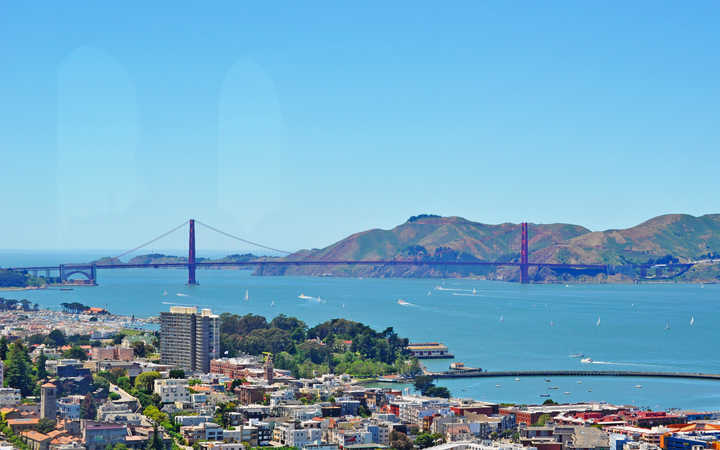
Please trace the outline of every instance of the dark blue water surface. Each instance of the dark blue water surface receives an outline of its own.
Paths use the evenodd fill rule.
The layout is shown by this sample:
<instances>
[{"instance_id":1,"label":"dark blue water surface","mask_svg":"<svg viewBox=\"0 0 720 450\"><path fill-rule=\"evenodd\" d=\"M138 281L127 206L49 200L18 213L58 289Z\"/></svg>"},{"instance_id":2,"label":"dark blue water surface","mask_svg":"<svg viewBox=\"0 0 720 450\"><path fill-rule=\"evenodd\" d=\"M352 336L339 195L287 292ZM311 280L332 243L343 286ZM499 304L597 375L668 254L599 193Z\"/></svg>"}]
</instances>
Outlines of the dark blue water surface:
<instances>
[{"instance_id":1,"label":"dark blue water surface","mask_svg":"<svg viewBox=\"0 0 720 450\"><path fill-rule=\"evenodd\" d=\"M301 318L311 326L327 319L342 317L366 323L379 330L392 325L399 334L415 341L438 341L446 344L459 362L489 370L522 369L599 369L708 372L720 373L720 286L679 284L649 285L528 285L470 280L362 279L294 277L256 277L245 271L221 270L198 270L199 286L186 286L186 271L173 269L128 269L99 271L99 286L75 288L71 291L47 290L0 293L4 297L26 298L45 307L57 307L61 302L77 301L85 304L108 307L112 312L142 316L156 315L173 304L194 305L212 308L214 312L253 313L271 317L281 313ZM549 392L556 401L600 400L664 408L720 409L720 382L676 379L571 378L541 379L461 379L440 381L456 395L494 401L534 403L543 400L538 394ZM1 265L54 262L63 255L43 255L0 253ZM450 360L426 362L430 369L446 369ZM582 354L594 361L590 364L582 364L575 354ZM313 299L298 299L301 294ZM399 305L400 298L409 305Z\"/></svg>"}]
</instances>

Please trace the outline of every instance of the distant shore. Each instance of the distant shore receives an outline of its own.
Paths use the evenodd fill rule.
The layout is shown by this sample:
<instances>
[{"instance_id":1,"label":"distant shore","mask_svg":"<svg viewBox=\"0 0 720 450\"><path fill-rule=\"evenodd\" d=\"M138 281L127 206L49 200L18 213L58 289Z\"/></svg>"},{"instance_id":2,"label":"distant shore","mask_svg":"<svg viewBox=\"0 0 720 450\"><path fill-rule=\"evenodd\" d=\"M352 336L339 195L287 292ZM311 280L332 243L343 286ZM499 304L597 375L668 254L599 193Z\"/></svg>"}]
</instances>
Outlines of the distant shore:
<instances>
[{"instance_id":1,"label":"distant shore","mask_svg":"<svg viewBox=\"0 0 720 450\"><path fill-rule=\"evenodd\" d=\"M0 291L21 291L36 290L40 290L45 289L48 287L46 286L28 286L26 287L0 287Z\"/></svg>"}]
</instances>

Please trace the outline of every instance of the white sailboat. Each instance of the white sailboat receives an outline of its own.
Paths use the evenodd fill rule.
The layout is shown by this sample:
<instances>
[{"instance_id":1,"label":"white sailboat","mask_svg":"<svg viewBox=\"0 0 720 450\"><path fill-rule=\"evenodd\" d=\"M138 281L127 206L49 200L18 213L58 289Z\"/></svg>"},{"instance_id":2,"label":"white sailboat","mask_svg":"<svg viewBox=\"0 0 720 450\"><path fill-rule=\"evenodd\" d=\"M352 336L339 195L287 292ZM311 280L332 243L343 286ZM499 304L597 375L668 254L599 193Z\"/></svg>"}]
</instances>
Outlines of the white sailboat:
<instances>
[{"instance_id":1,"label":"white sailboat","mask_svg":"<svg viewBox=\"0 0 720 450\"><path fill-rule=\"evenodd\" d=\"M669 321L666 321L665 329L666 331L670 329L670 325Z\"/></svg>"},{"instance_id":2,"label":"white sailboat","mask_svg":"<svg viewBox=\"0 0 720 450\"><path fill-rule=\"evenodd\" d=\"M249 300L249 290L246 289L245 296L244 295L244 300L247 301Z\"/></svg>"},{"instance_id":3,"label":"white sailboat","mask_svg":"<svg viewBox=\"0 0 720 450\"><path fill-rule=\"evenodd\" d=\"M473 287L472 293L474 296L477 292L475 288L474 289Z\"/></svg>"},{"instance_id":4,"label":"white sailboat","mask_svg":"<svg viewBox=\"0 0 720 450\"><path fill-rule=\"evenodd\" d=\"M596 322L596 326L599 327L601 323L601 319L599 316Z\"/></svg>"},{"instance_id":5,"label":"white sailboat","mask_svg":"<svg viewBox=\"0 0 720 450\"><path fill-rule=\"evenodd\" d=\"M271 301L271 307L274 307L275 305L275 301L273 301L275 300Z\"/></svg>"},{"instance_id":6,"label":"white sailboat","mask_svg":"<svg viewBox=\"0 0 720 450\"><path fill-rule=\"evenodd\" d=\"M167 294L167 290L163 290L162 294L163 296L167 296L168 292Z\"/></svg>"},{"instance_id":7,"label":"white sailboat","mask_svg":"<svg viewBox=\"0 0 720 450\"><path fill-rule=\"evenodd\" d=\"M694 316L691 316L690 322L690 326L693 326L695 321Z\"/></svg>"}]
</instances>

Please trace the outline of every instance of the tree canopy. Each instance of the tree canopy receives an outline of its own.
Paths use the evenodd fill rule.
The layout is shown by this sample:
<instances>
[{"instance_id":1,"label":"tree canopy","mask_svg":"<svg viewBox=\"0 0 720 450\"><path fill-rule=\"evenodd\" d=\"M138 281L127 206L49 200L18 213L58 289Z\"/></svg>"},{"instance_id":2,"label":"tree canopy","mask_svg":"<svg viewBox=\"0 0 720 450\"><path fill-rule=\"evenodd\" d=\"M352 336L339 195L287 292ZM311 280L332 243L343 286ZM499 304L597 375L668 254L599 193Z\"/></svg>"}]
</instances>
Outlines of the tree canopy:
<instances>
[{"instance_id":1,"label":"tree canopy","mask_svg":"<svg viewBox=\"0 0 720 450\"><path fill-rule=\"evenodd\" d=\"M23 397L32 395L35 385L32 368L32 364L26 348L21 342L15 342L9 346L5 370L5 378L9 387L15 388L20 390Z\"/></svg>"},{"instance_id":2,"label":"tree canopy","mask_svg":"<svg viewBox=\"0 0 720 450\"><path fill-rule=\"evenodd\" d=\"M398 337L391 327L379 332L361 323L343 319L332 319L310 329L302 320L280 314L269 322L262 316L251 314L240 316L224 312L221 316L221 350L232 357L240 353L259 355L268 352L273 353L275 367L292 371L294 375L304 377L328 372L345 373L360 376L373 376L417 367L416 364L408 363L411 359L405 348L409 340Z\"/></svg>"}]
</instances>

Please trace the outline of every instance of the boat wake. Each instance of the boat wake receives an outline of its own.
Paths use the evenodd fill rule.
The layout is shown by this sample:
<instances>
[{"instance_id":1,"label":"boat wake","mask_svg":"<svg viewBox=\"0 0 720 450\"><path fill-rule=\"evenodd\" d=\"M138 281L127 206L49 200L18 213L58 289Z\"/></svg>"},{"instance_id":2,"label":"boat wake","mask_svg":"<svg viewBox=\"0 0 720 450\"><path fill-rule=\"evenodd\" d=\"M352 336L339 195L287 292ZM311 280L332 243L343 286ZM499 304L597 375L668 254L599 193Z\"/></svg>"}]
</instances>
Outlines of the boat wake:
<instances>
[{"instance_id":1,"label":"boat wake","mask_svg":"<svg viewBox=\"0 0 720 450\"><path fill-rule=\"evenodd\" d=\"M162 300L161 304L175 306L197 306L210 307L213 305L203 304L190 304L173 302L163 301Z\"/></svg>"},{"instance_id":2,"label":"boat wake","mask_svg":"<svg viewBox=\"0 0 720 450\"><path fill-rule=\"evenodd\" d=\"M652 367L656 365L652 364L640 363L622 362L602 361L597 361L593 360L588 362L582 362L585 364L607 365L618 366L626 366L647 367Z\"/></svg>"},{"instance_id":3,"label":"boat wake","mask_svg":"<svg viewBox=\"0 0 720 450\"><path fill-rule=\"evenodd\" d=\"M320 297L318 297L308 296L301 293L298 297L298 299L305 300L318 303L326 303L326 300L325 300Z\"/></svg>"},{"instance_id":4,"label":"boat wake","mask_svg":"<svg viewBox=\"0 0 720 450\"><path fill-rule=\"evenodd\" d=\"M469 292L473 294L477 293L477 291L475 288L471 289L457 288L446 288L439 285L435 287L435 290L441 291L458 292Z\"/></svg>"},{"instance_id":5,"label":"boat wake","mask_svg":"<svg viewBox=\"0 0 720 450\"><path fill-rule=\"evenodd\" d=\"M176 293L176 296L181 297L189 297L189 295L188 294L180 293Z\"/></svg>"},{"instance_id":6,"label":"boat wake","mask_svg":"<svg viewBox=\"0 0 720 450\"><path fill-rule=\"evenodd\" d=\"M469 293L453 292L452 295L455 296L462 296L477 297L481 297L481 295L474 293Z\"/></svg>"},{"instance_id":7,"label":"boat wake","mask_svg":"<svg viewBox=\"0 0 720 450\"><path fill-rule=\"evenodd\" d=\"M398 305L406 307L417 307L418 305L411 303L401 299L398 299L397 302Z\"/></svg>"}]
</instances>

